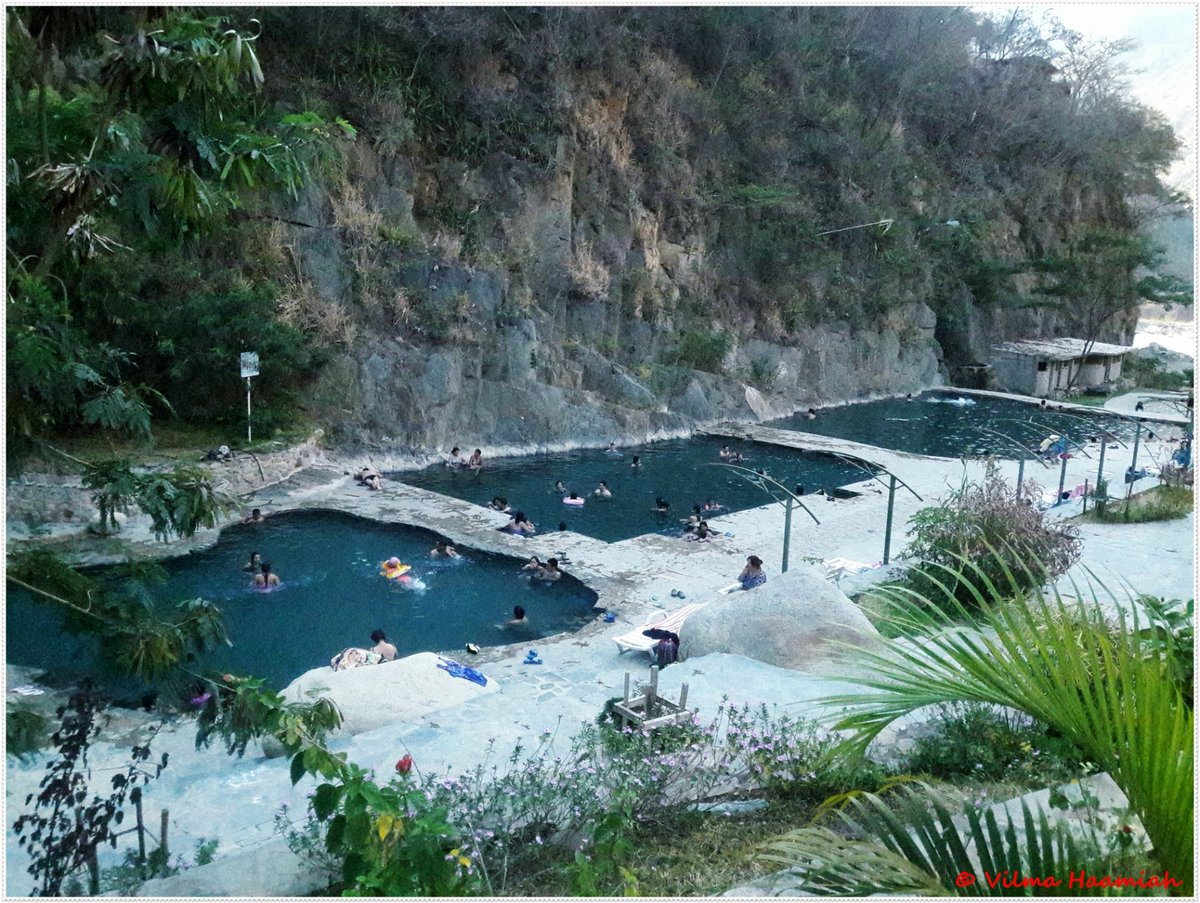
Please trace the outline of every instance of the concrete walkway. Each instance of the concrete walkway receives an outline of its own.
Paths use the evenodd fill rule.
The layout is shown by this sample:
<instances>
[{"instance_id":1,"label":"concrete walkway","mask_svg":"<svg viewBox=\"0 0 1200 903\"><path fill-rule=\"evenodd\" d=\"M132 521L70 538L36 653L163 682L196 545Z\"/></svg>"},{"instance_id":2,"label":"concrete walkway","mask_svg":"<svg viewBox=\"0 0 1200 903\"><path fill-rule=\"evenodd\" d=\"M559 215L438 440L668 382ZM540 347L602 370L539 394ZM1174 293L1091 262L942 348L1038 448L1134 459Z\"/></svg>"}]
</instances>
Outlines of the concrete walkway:
<instances>
[{"instance_id":1,"label":"concrete walkway","mask_svg":"<svg viewBox=\"0 0 1200 903\"><path fill-rule=\"evenodd\" d=\"M611 637L633 630L650 609L679 607L670 590L682 590L690 601L700 601L732 582L749 553L763 557L768 574L778 574L784 517L782 506L773 504L711 520L724 535L706 545L653 534L611 544L569 532L523 539L498 532L505 515L393 481L377 494L359 489L339 462L330 461L301 473L246 504L280 509L329 509L433 530L465 546L520 557L568 553L568 571L599 592L599 604L617 612L615 624L598 619L577 633L484 652L470 661L500 686L497 692L402 723L334 741L352 760L385 776L406 751L425 773L460 772L551 735L556 752L565 751L582 723L593 721L606 700L618 693L627 670L636 678L647 673L647 656L620 655ZM304 893L307 877L275 833L275 815L285 803L297 817L303 814L312 781L290 786L287 762L250 752L242 759L230 759L219 749L195 751L193 726L183 718L164 729L153 748L171 753L170 766L147 791L147 811L171 810L173 851L188 855L201 837L220 838L217 863L146 888L153 895L239 894L244 896ZM1084 559L1071 574L1085 581L1088 569L1113 589L1123 581L1140 591L1179 599L1193 596L1193 521L1115 527L1084 526ZM689 704L707 721L724 695L736 703L765 701L811 717L827 714L813 700L849 687L829 678L769 666L743 657L720 654L687 661L663 671L661 686L672 697L683 682L689 683ZM901 490L895 498L892 556L901 553L906 519L968 478L979 479L983 462L919 457L813 435L738 425L721 433L819 451L855 455L888 467L922 496L923 502ZM820 524L799 510L793 513L791 561L841 556L873 564L881 558L888 494L877 481L855 486L862 494L847 500L805 499ZM11 819L42 774L43 760L24 767L10 759L5 793ZM10 831L7 842L7 894L15 896L30 892L25 856ZM96 743L89 759L99 780L128 759L128 740ZM1066 487L1096 480L1098 447L1067 461ZM1129 461L1131 448L1108 448L1103 471L1116 487ZM1143 443L1139 461L1165 460L1173 444L1159 439ZM1054 494L1060 473L1029 461L1025 470ZM523 665L524 651L535 644L545 664ZM1080 501L1054 508L1055 517L1078 513ZM1002 461L999 468L1011 481L1017 473L1017 462Z\"/></svg>"},{"instance_id":2,"label":"concrete walkway","mask_svg":"<svg viewBox=\"0 0 1200 903\"><path fill-rule=\"evenodd\" d=\"M1105 410L1125 416L1182 425L1190 422L1187 407L1187 393L1139 391L1118 396L1107 400L1104 405ZM1136 410L1139 403L1143 405L1143 411Z\"/></svg>"}]
</instances>

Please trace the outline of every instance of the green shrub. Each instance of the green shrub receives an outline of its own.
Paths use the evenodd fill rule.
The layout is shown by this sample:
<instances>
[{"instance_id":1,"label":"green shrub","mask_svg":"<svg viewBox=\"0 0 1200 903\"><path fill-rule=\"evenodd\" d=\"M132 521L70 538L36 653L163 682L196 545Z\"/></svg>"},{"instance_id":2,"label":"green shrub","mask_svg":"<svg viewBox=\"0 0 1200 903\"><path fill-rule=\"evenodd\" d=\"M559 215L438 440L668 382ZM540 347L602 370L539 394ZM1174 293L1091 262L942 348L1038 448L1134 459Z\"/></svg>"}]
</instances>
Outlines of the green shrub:
<instances>
[{"instance_id":1,"label":"green shrub","mask_svg":"<svg viewBox=\"0 0 1200 903\"><path fill-rule=\"evenodd\" d=\"M678 339L677 357L680 363L691 368L716 373L720 372L723 361L731 346L731 338L728 333L705 329L686 330Z\"/></svg>"},{"instance_id":2,"label":"green shrub","mask_svg":"<svg viewBox=\"0 0 1200 903\"><path fill-rule=\"evenodd\" d=\"M47 719L38 713L19 705L9 705L6 715L6 752L22 761L28 760L40 747L46 738Z\"/></svg>"},{"instance_id":3,"label":"green shrub","mask_svg":"<svg viewBox=\"0 0 1200 903\"><path fill-rule=\"evenodd\" d=\"M976 703L943 705L940 721L935 732L919 738L904 766L905 771L951 780L965 778L977 781L1015 780L1034 786L1066 781L1078 776L1086 756L1071 743L1060 737L1052 737L1044 727L1019 714Z\"/></svg>"},{"instance_id":4,"label":"green shrub","mask_svg":"<svg viewBox=\"0 0 1200 903\"><path fill-rule=\"evenodd\" d=\"M1185 390L1191 389L1194 384L1194 369L1188 369L1181 372L1169 372L1164 370L1160 362L1147 358L1131 355L1123 361L1122 376L1134 380L1138 388L1163 391Z\"/></svg>"},{"instance_id":5,"label":"green shrub","mask_svg":"<svg viewBox=\"0 0 1200 903\"><path fill-rule=\"evenodd\" d=\"M1186 486L1160 485L1123 500L1113 499L1100 495L1098 484L1096 505L1086 519L1106 523L1141 523L1182 518L1192 511L1194 503L1192 488Z\"/></svg>"},{"instance_id":6,"label":"green shrub","mask_svg":"<svg viewBox=\"0 0 1200 903\"><path fill-rule=\"evenodd\" d=\"M1144 596L1139 600L1150 621L1149 626L1140 629L1138 635L1147 653L1164 661L1168 672L1179 687L1184 700L1189 708L1193 706L1194 694L1194 601L1166 600L1158 597Z\"/></svg>"},{"instance_id":7,"label":"green shrub","mask_svg":"<svg viewBox=\"0 0 1200 903\"><path fill-rule=\"evenodd\" d=\"M982 482L975 484L966 480L938 505L921 509L909 520L909 544L903 556L913 563L904 582L931 603L950 611L979 607L979 588L990 582L1006 597L1030 590L1066 572L1082 553L1077 526L1048 519L1028 502L1037 489L1032 483L1024 487L1021 498L1002 476L994 463L989 463Z\"/></svg>"}]
</instances>

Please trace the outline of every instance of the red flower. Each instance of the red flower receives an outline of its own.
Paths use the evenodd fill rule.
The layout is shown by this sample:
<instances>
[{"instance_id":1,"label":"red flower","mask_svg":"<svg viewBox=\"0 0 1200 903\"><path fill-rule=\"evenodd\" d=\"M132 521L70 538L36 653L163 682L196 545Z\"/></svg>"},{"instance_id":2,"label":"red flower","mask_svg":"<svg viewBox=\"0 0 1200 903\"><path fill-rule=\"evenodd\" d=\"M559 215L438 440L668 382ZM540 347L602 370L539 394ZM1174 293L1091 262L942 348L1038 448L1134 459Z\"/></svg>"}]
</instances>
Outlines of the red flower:
<instances>
[{"instance_id":1,"label":"red flower","mask_svg":"<svg viewBox=\"0 0 1200 903\"><path fill-rule=\"evenodd\" d=\"M395 770L402 775L407 775L410 771L413 765L413 760L410 754L406 754L395 764Z\"/></svg>"}]
</instances>

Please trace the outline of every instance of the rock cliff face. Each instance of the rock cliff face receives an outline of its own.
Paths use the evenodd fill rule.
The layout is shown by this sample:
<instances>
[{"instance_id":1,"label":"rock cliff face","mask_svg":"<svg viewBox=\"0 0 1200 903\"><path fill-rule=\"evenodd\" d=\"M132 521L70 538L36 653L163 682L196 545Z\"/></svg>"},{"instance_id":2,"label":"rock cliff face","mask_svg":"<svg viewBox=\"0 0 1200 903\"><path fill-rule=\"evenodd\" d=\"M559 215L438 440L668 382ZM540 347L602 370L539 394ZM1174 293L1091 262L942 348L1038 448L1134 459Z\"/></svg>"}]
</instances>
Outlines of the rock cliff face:
<instances>
[{"instance_id":1,"label":"rock cliff face","mask_svg":"<svg viewBox=\"0 0 1200 903\"><path fill-rule=\"evenodd\" d=\"M682 331L696 322L686 314L630 304L604 287L619 281L653 286L647 297L676 299L689 293L706 265L702 233L667 240L661 220L635 203L597 223L593 209L597 187L572 174L587 167L560 147L562 176L539 188L514 184L512 172L476 173L479 213L513 233L500 244L524 243L530 250L516 276L496 264L463 262L454 246L437 253L445 234L427 235L413 217L421 179L410 167L357 147L352 180L364 206L381 221L398 222L403 235L422 237L428 248L397 248L359 235L343 221L346 199L313 192L296 217L313 227L291 227L297 259L308 285L326 304L342 307L361 323L315 393L338 410L326 413L343 442L424 449L474 442L496 451L600 443L610 437L643 438L674 434L726 419L754 420L777 416L808 406L919 390L942 382L935 313L920 300L897 304L873 324L838 321L814 324L772 341L757 336L754 322L704 324L720 340L709 369L664 364ZM354 286L367 275L379 285L375 308L366 310ZM605 246L608 263L579 260L579 250Z\"/></svg>"},{"instance_id":2,"label":"rock cliff face","mask_svg":"<svg viewBox=\"0 0 1200 903\"><path fill-rule=\"evenodd\" d=\"M813 405L916 390L953 378L958 366L986 361L994 341L1069 333L1084 319L1071 305L1047 302L1032 262L1059 251L1094 226L1131 233L1137 226L1128 198L1153 191L1175 141L1118 98L1109 110L1076 103L1077 86L1044 46L1016 58L991 47L994 26L965 11L834 7L757 10L289 10L284 22L267 16L261 51L278 63L280 100L301 94L353 121L357 136L311 184L301 204L280 206L276 238L293 267L278 307L284 320L321 337L336 353L308 398L316 417L342 441L422 450L457 443L498 449L592 442L682 431L714 420L762 418ZM1133 323L1117 316L1098 338L1121 340Z\"/></svg>"}]
</instances>

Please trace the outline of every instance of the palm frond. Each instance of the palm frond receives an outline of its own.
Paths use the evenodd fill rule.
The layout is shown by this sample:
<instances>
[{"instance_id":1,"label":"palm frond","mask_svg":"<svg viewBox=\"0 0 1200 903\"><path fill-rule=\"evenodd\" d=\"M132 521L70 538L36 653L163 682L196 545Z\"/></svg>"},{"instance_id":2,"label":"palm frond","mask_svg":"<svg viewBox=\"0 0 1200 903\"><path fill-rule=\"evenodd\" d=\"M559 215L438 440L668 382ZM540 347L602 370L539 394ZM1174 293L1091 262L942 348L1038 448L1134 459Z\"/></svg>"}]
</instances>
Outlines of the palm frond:
<instances>
[{"instance_id":1,"label":"palm frond","mask_svg":"<svg viewBox=\"0 0 1200 903\"><path fill-rule=\"evenodd\" d=\"M1003 601L989 594L980 607L977 621L967 626L917 626L917 638L889 644L883 651L861 653L866 666L845 679L872 690L827 698L826 703L851 709L835 726L851 733L846 748L859 754L891 722L928 705L967 700L1015 708L1061 731L1120 786L1153 842L1156 855L1174 874L1185 878L1190 893L1193 859L1193 716L1161 655L1149 653L1139 636L1138 612L1118 609L1114 619L1107 617L1098 600L1068 601L1056 592Z\"/></svg>"},{"instance_id":2,"label":"palm frond","mask_svg":"<svg viewBox=\"0 0 1200 903\"><path fill-rule=\"evenodd\" d=\"M1104 875L1114 864L1103 851L1094 830L1050 819L1045 811L1022 802L1005 807L999 818L992 809L978 811L968 803L957 818L931 787L905 788L897 806L873 794L861 794L839 815L853 840L827 828L811 827L793 831L763 846L758 858L790 867L779 880L791 880L807 893L854 897L872 894L902 894L984 896L1063 895L1069 872L1081 870ZM1039 879L1036 885L1022 886L1022 879Z\"/></svg>"}]
</instances>

